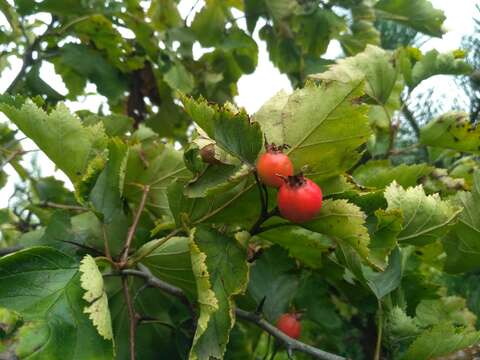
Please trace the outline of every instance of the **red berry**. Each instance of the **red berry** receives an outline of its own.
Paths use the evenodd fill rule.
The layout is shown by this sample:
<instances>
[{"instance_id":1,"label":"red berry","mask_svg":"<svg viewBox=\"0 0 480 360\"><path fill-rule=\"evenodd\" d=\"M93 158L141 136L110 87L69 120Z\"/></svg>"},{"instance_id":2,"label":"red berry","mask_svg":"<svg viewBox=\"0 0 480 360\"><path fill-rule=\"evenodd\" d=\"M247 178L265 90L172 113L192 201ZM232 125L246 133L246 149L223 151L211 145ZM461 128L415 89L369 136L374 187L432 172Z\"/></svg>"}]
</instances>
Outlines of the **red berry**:
<instances>
[{"instance_id":1,"label":"red berry","mask_svg":"<svg viewBox=\"0 0 480 360\"><path fill-rule=\"evenodd\" d=\"M277 322L277 328L290 337L296 339L300 338L301 328L301 324L298 320L298 315L294 313L288 313L281 315Z\"/></svg>"},{"instance_id":2,"label":"red berry","mask_svg":"<svg viewBox=\"0 0 480 360\"><path fill-rule=\"evenodd\" d=\"M282 147L276 147L274 143L270 145L267 145L267 152L261 155L257 162L257 171L260 178L263 183L270 186L279 188L283 183L283 179L277 175L285 176L284 177L293 175L293 165L288 156L282 152Z\"/></svg>"},{"instance_id":3,"label":"red berry","mask_svg":"<svg viewBox=\"0 0 480 360\"><path fill-rule=\"evenodd\" d=\"M304 177L302 174L297 176L290 176L285 180L278 193L277 201L280 213L284 218L296 223L302 223L313 219L318 213L322 206L322 192L319 186L309 179Z\"/></svg>"}]
</instances>

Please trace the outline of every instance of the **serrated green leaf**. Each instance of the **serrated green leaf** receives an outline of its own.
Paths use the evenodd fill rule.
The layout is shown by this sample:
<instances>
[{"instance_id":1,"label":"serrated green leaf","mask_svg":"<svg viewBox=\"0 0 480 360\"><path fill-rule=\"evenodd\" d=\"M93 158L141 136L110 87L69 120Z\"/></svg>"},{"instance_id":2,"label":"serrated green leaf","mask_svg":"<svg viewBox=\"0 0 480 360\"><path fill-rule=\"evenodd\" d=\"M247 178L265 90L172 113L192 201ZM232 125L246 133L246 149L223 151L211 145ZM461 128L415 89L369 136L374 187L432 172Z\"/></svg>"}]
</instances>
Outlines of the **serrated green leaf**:
<instances>
[{"instance_id":1,"label":"serrated green leaf","mask_svg":"<svg viewBox=\"0 0 480 360\"><path fill-rule=\"evenodd\" d=\"M78 118L72 115L65 105L61 104L49 114L29 102L18 108L5 104L0 104L0 109L11 121L17 125L22 132L35 142L38 146L59 168L65 172L73 182L77 183L86 172L90 162L97 157L103 157L107 144L107 138L101 125L95 125L91 127L84 127Z\"/></svg>"},{"instance_id":2,"label":"serrated green leaf","mask_svg":"<svg viewBox=\"0 0 480 360\"><path fill-rule=\"evenodd\" d=\"M426 0L418 0L414 1L406 0L380 0L375 6L378 18L390 19L400 23L404 24L428 35L440 37L442 36L444 32L442 26L446 18L443 11L434 8L430 2Z\"/></svg>"},{"instance_id":3,"label":"serrated green leaf","mask_svg":"<svg viewBox=\"0 0 480 360\"><path fill-rule=\"evenodd\" d=\"M235 317L233 297L244 292L246 288L248 279L248 267L246 261L246 254L238 245L236 241L204 226L199 226L192 232L191 241L192 262L194 273L197 283L197 290L200 307L200 316L189 359L207 360L211 358L222 358L225 352L231 330L235 321Z\"/></svg>"},{"instance_id":4,"label":"serrated green leaf","mask_svg":"<svg viewBox=\"0 0 480 360\"><path fill-rule=\"evenodd\" d=\"M20 335L21 339L16 351L22 358L45 359L106 360L112 359L112 343L99 336L96 330L83 311L84 304L83 291L80 286L79 264L75 259L57 250L46 247L36 247L20 251L0 259L0 280L3 284L0 288L0 305L19 312L32 327L28 332L28 326Z\"/></svg>"},{"instance_id":5,"label":"serrated green leaf","mask_svg":"<svg viewBox=\"0 0 480 360\"><path fill-rule=\"evenodd\" d=\"M278 144L287 144L291 147L287 152L298 172L305 166L305 174L316 179L321 185L323 180L342 173L353 166L358 160L360 155L356 149L365 142L370 134L366 106L355 104L356 99L363 94L363 82L357 81L348 83L334 82L317 86L312 84L307 85L304 89L297 90L285 101L285 94L280 93L267 103L268 108L262 109L255 115L254 120L260 123L268 141ZM283 110L274 107L283 105Z\"/></svg>"},{"instance_id":6,"label":"serrated green leaf","mask_svg":"<svg viewBox=\"0 0 480 360\"><path fill-rule=\"evenodd\" d=\"M420 140L422 144L437 147L477 153L480 152L480 128L473 126L467 113L462 112L449 112L428 123L426 126L421 129Z\"/></svg>"},{"instance_id":7,"label":"serrated green leaf","mask_svg":"<svg viewBox=\"0 0 480 360\"><path fill-rule=\"evenodd\" d=\"M94 259L90 255L86 255L82 260L79 267L81 288L86 291L83 298L90 304L84 308L84 313L89 314L89 317L98 332L104 339L113 341L113 335L111 319L108 303L108 298L104 288L103 277Z\"/></svg>"},{"instance_id":8,"label":"serrated green leaf","mask_svg":"<svg viewBox=\"0 0 480 360\"><path fill-rule=\"evenodd\" d=\"M232 109L227 106L221 108L213 106L209 106L205 100L201 98L197 101L184 96L182 99L186 111L189 115L206 133L211 139L215 140L216 144L224 150L248 164L254 163L263 144L262 132L258 123L250 121L249 117L244 110L240 110Z\"/></svg>"},{"instance_id":9,"label":"serrated green leaf","mask_svg":"<svg viewBox=\"0 0 480 360\"><path fill-rule=\"evenodd\" d=\"M344 243L350 246L358 252L358 255L369 262L370 252L369 248L370 238L365 224L366 216L359 207L343 199L335 200L328 199L323 202L323 206L320 212L315 219L302 225L304 227L312 231L327 235L337 242Z\"/></svg>"},{"instance_id":10,"label":"serrated green leaf","mask_svg":"<svg viewBox=\"0 0 480 360\"><path fill-rule=\"evenodd\" d=\"M398 237L398 241L418 245L424 245L432 243L441 238L448 232L462 209L445 200L441 200L438 194L426 195L422 187L423 186L411 187L405 190L394 181L385 191L385 195L388 205L387 210L400 209L404 216L403 228Z\"/></svg>"},{"instance_id":11,"label":"serrated green leaf","mask_svg":"<svg viewBox=\"0 0 480 360\"><path fill-rule=\"evenodd\" d=\"M407 338L416 336L420 330L414 318L408 316L400 307L396 306L391 310L389 311L386 320L386 326L388 333L389 337L393 339L398 341Z\"/></svg>"},{"instance_id":12,"label":"serrated green leaf","mask_svg":"<svg viewBox=\"0 0 480 360\"><path fill-rule=\"evenodd\" d=\"M431 330L424 331L412 344L408 349L406 353L402 358L404 360L429 360L436 357L449 354L467 347L474 344L480 340L480 332L468 330L447 323L435 325Z\"/></svg>"},{"instance_id":13,"label":"serrated green leaf","mask_svg":"<svg viewBox=\"0 0 480 360\"><path fill-rule=\"evenodd\" d=\"M401 186L406 187L415 186L420 178L432 172L433 168L425 164L419 164L411 165L401 164L398 166L392 166L388 160L372 160L356 168L352 175L355 181L362 186L377 188L383 188L389 185L392 181L396 181Z\"/></svg>"}]
</instances>

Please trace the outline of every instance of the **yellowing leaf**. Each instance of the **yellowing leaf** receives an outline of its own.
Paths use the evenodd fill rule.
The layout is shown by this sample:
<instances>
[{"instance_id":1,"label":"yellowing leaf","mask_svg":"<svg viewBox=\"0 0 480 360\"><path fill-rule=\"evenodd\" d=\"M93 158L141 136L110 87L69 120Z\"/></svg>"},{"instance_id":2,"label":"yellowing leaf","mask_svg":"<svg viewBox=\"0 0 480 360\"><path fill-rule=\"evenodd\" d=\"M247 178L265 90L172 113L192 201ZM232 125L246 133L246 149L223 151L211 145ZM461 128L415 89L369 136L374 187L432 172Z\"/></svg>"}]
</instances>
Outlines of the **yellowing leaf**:
<instances>
[{"instance_id":1,"label":"yellowing leaf","mask_svg":"<svg viewBox=\"0 0 480 360\"><path fill-rule=\"evenodd\" d=\"M108 298L105 292L103 278L94 259L90 255L86 255L82 260L79 269L81 274L80 279L81 286L85 291L83 298L91 305L84 307L84 313L89 314L89 317L100 335L107 340L113 340L113 336L111 318L108 303Z\"/></svg>"}]
</instances>

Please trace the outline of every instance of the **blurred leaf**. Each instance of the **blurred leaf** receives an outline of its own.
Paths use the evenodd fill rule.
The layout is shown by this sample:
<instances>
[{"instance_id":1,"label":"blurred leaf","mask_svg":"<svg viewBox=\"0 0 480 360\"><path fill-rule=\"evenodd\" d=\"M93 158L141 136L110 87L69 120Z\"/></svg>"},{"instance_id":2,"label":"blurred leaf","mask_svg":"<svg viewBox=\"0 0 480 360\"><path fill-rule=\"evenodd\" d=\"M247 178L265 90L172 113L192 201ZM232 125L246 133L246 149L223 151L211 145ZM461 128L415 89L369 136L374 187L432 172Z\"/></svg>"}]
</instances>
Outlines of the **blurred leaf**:
<instances>
[{"instance_id":1,"label":"blurred leaf","mask_svg":"<svg viewBox=\"0 0 480 360\"><path fill-rule=\"evenodd\" d=\"M458 192L454 198L455 204L463 207L463 211L459 216L459 222L454 226L452 230L443 240L444 247L447 254L445 266L445 271L452 273L458 273L476 270L480 267L480 210L477 205L480 200L480 171L474 172L474 185L471 193L463 192Z\"/></svg>"},{"instance_id":2,"label":"blurred leaf","mask_svg":"<svg viewBox=\"0 0 480 360\"><path fill-rule=\"evenodd\" d=\"M195 80L193 76L185 67L182 63L178 62L179 63L173 63L169 70L164 74L164 80L172 89L180 91L187 94L193 90L195 84Z\"/></svg>"},{"instance_id":3,"label":"blurred leaf","mask_svg":"<svg viewBox=\"0 0 480 360\"><path fill-rule=\"evenodd\" d=\"M379 18L390 19L409 26L428 35L440 37L444 34L442 27L446 18L443 11L435 9L429 1L425 0L418 0L414 1L404 0L380 0L375 6Z\"/></svg>"},{"instance_id":4,"label":"blurred leaf","mask_svg":"<svg viewBox=\"0 0 480 360\"><path fill-rule=\"evenodd\" d=\"M432 300L425 299L420 302L416 309L416 319L419 326L424 327L434 326L440 322L449 322L456 326L463 326L471 330L475 330L476 317L472 312L468 310L465 299L457 296L440 297L440 299Z\"/></svg>"},{"instance_id":5,"label":"blurred leaf","mask_svg":"<svg viewBox=\"0 0 480 360\"><path fill-rule=\"evenodd\" d=\"M473 331L461 328L448 323L441 323L436 325L430 330L423 332L413 343L408 349L406 354L401 358L405 360L428 360L440 356L450 354L458 350L464 349L476 343L480 340L480 332Z\"/></svg>"},{"instance_id":6,"label":"blurred leaf","mask_svg":"<svg viewBox=\"0 0 480 360\"><path fill-rule=\"evenodd\" d=\"M79 88L78 76L86 77L97 86L99 92L104 95L112 99L117 99L122 96L126 89L126 85L118 70L106 60L102 56L99 52L91 49L83 45L70 43L63 46L60 50L60 57L57 61L61 69L65 69L60 73L70 74L64 67L70 67L77 75L69 78L74 80L74 87L77 92ZM66 80L68 85L73 80Z\"/></svg>"},{"instance_id":7,"label":"blurred leaf","mask_svg":"<svg viewBox=\"0 0 480 360\"><path fill-rule=\"evenodd\" d=\"M363 164L356 168L352 175L355 181L362 186L377 188L383 188L387 186L392 182L395 181L400 185L404 187L408 187L416 185L418 180L422 177L429 174L433 169L429 166L425 164L421 164L409 165L403 164L393 167L388 160L371 160L364 164Z\"/></svg>"},{"instance_id":8,"label":"blurred leaf","mask_svg":"<svg viewBox=\"0 0 480 360\"><path fill-rule=\"evenodd\" d=\"M470 123L468 114L461 112L449 112L430 122L426 126L421 129L421 135L420 140L422 144L441 148L454 149L460 151L467 151L476 153L480 151L480 129Z\"/></svg>"}]
</instances>

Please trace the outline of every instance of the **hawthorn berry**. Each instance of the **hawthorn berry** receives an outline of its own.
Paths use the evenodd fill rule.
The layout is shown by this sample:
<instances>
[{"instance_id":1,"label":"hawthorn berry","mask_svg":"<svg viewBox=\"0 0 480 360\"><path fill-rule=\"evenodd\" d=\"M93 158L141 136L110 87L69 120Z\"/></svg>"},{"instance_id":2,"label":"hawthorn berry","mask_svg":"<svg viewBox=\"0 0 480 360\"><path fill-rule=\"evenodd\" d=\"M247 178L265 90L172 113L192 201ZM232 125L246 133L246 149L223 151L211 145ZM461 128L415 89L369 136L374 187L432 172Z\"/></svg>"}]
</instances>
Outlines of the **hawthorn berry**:
<instances>
[{"instance_id":1,"label":"hawthorn berry","mask_svg":"<svg viewBox=\"0 0 480 360\"><path fill-rule=\"evenodd\" d=\"M315 217L322 207L322 192L319 186L309 179L300 174L301 175L291 176L282 179L283 183L278 193L277 200L278 207L281 215L292 222L299 223L307 222Z\"/></svg>"},{"instance_id":2,"label":"hawthorn berry","mask_svg":"<svg viewBox=\"0 0 480 360\"><path fill-rule=\"evenodd\" d=\"M276 327L291 338L297 339L300 337L301 329L301 324L299 320L299 315L295 313L286 313L281 315L277 322Z\"/></svg>"},{"instance_id":3,"label":"hawthorn berry","mask_svg":"<svg viewBox=\"0 0 480 360\"><path fill-rule=\"evenodd\" d=\"M283 179L277 175L286 176L292 176L294 170L292 162L287 155L282 152L286 145L278 146L274 144L266 144L267 152L262 154L258 160L256 168L261 181L268 186L279 188L283 183Z\"/></svg>"}]
</instances>

